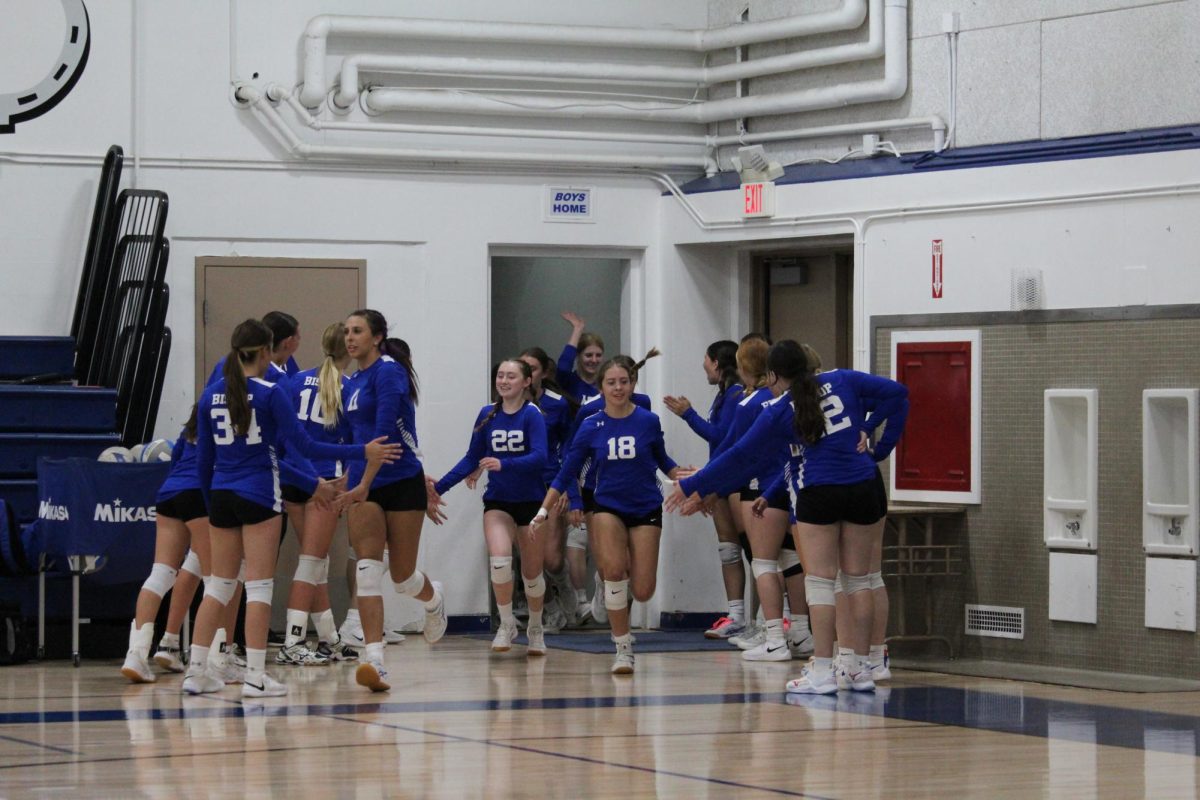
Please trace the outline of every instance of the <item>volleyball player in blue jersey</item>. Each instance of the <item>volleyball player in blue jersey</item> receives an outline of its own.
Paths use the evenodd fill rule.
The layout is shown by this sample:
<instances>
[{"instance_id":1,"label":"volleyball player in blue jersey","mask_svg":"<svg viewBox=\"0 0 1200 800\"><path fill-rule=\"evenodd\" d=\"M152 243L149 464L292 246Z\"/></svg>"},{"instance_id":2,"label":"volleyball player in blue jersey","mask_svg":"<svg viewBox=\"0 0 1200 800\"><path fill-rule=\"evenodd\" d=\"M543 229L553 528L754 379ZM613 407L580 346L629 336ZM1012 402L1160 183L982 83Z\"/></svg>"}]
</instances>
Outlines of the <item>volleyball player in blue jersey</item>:
<instances>
[{"instance_id":1,"label":"volleyball player in blue jersey","mask_svg":"<svg viewBox=\"0 0 1200 800\"><path fill-rule=\"evenodd\" d=\"M546 655L542 617L546 583L543 574L543 552L541 543L532 534L528 525L537 512L545 490L543 472L547 459L547 436L543 413L528 398L533 372L524 361L512 359L501 362L495 374L495 389L499 399L478 413L467 452L461 460L435 484L435 490L440 497L481 467L488 474L487 487L483 495L485 539L489 556L489 574L501 621L492 643L493 652L508 652L518 632L512 606L514 577L512 548L515 540L520 551L520 567L529 610L527 656Z\"/></svg>"},{"instance_id":2,"label":"volleyball player in blue jersey","mask_svg":"<svg viewBox=\"0 0 1200 800\"><path fill-rule=\"evenodd\" d=\"M337 526L338 512L330 506L305 499L305 503L289 505L289 516L299 535L300 549L297 566L289 594L284 646L277 652L276 663L298 665L325 664L332 660L358 660L357 651L341 641L330 606L328 589L329 549ZM345 443L353 439L342 405L343 385L347 382L342 373L350 361L345 344L344 325L339 322L328 326L322 334L323 361L319 367L297 373L290 381L290 390L298 419L314 441ZM342 462L335 459L319 458L310 461L315 474L329 482L338 481L344 473ZM318 633L318 647L311 651L305 643L309 612Z\"/></svg>"},{"instance_id":3,"label":"volleyball player in blue jersey","mask_svg":"<svg viewBox=\"0 0 1200 800\"><path fill-rule=\"evenodd\" d=\"M710 459L727 434L743 392L742 378L738 375L736 356L739 344L728 339L711 343L706 351L703 366L708 383L719 387L706 419L700 416L686 397L666 396L664 402L670 411L679 416L708 443ZM741 633L745 627L745 574L738 526L732 514L728 497L717 497L709 504L718 538L718 555L727 598L728 613L718 618L704 633L707 638L723 639Z\"/></svg>"},{"instance_id":4,"label":"volleyball player in blue jersey","mask_svg":"<svg viewBox=\"0 0 1200 800\"><path fill-rule=\"evenodd\" d=\"M285 312L271 311L262 317L262 322L271 330L273 337L271 363L265 376L270 382L277 382L281 375L285 379L299 373L299 367L293 356L299 346L301 341L299 324L295 317ZM222 378L225 361L224 355L215 365L206 382L206 386Z\"/></svg>"},{"instance_id":5,"label":"volleyball player in blue jersey","mask_svg":"<svg viewBox=\"0 0 1200 800\"><path fill-rule=\"evenodd\" d=\"M199 559L201 572L206 575L211 568L207 511L196 471L196 406L192 411L173 449L171 470L156 496L157 521L154 564L138 595L135 615L130 634L129 647L121 673L133 683L145 683L157 681L148 661L154 630L154 623L163 598L174 586L189 549ZM173 661L168 661L168 669L175 665Z\"/></svg>"},{"instance_id":6,"label":"volleyball player in blue jersey","mask_svg":"<svg viewBox=\"0 0 1200 800\"><path fill-rule=\"evenodd\" d=\"M345 389L346 412L356 443L384 436L403 445L403 455L393 463L384 465L351 463L348 472L348 491L339 498L339 507L349 507L349 527L352 546L357 556L357 586L358 606L366 644L364 658L356 673L356 682L376 692L390 689L383 661L383 554L386 546L396 591L422 603L425 613L423 637L431 644L443 638L447 624L444 599L440 584L431 581L416 567L423 517L428 513L437 523L436 497L431 498L420 459L415 422L415 407L418 396L417 378L409 355L399 348L384 353L388 329L386 318L376 310L362 309L352 312L345 322L347 351L358 367Z\"/></svg>"},{"instance_id":7,"label":"volleyball player in blue jersey","mask_svg":"<svg viewBox=\"0 0 1200 800\"><path fill-rule=\"evenodd\" d=\"M569 482L576 481L588 457L596 474L594 508L589 530L592 548L604 583L604 603L611 623L616 652L612 673L627 674L634 672L633 640L629 628L628 596L645 603L655 591L659 543L662 524L662 498L655 471L659 469L674 479L679 467L666 453L659 417L631 402L637 372L614 359L604 364L599 372L600 386L605 403L604 409L584 420L571 443L562 468L545 497L535 519L534 527L547 517Z\"/></svg>"},{"instance_id":8,"label":"volleyball player in blue jersey","mask_svg":"<svg viewBox=\"0 0 1200 800\"><path fill-rule=\"evenodd\" d=\"M869 571L886 514L887 499L876 463L887 458L902 433L908 410L907 388L895 381L847 369L816 374L800 345L788 339L773 346L767 365L786 392L767 407L748 433L718 458L681 482L666 504L668 509L695 507L702 495L754 474L776 449L787 446L797 533L807 574L805 581L815 644L815 657L799 678L788 682L788 692L830 694L838 691L838 679L833 673L834 581L841 567L844 593L850 598L851 619L846 627L855 654L842 665L848 687L863 692L875 689L868 660L873 609L872 588L882 577ZM871 450L869 436L886 421L885 431Z\"/></svg>"},{"instance_id":9,"label":"volleyball player in blue jersey","mask_svg":"<svg viewBox=\"0 0 1200 800\"><path fill-rule=\"evenodd\" d=\"M191 695L216 691L224 684L207 671L207 654L217 627L217 616L232 596L244 555L246 571L246 617L247 667L242 693L244 697L282 696L287 688L265 673L265 653L282 506L276 448L285 441L306 457L369 458L372 465L399 456L400 446L384 444L382 437L364 445L337 445L313 442L301 428L290 400L279 386L261 379L268 366L272 340L271 330L257 320L246 320L234 330L222 378L202 391L197 413L197 472L209 511L213 574L197 615L191 661L183 688Z\"/></svg>"},{"instance_id":10,"label":"volleyball player in blue jersey","mask_svg":"<svg viewBox=\"0 0 1200 800\"><path fill-rule=\"evenodd\" d=\"M563 395L553 377L554 365L545 351L539 347L531 347L523 351L519 357L531 370L530 396L540 409L546 426L547 458L543 473L543 490L557 474L572 420L572 405ZM543 549L543 566L546 577L553 591L547 599L545 622L550 622L549 616L562 617L553 621L574 626L579 620L576 593L568 564L566 535L567 529L565 515L557 514L546 520L539 534ZM582 577L586 583L586 555L584 555Z\"/></svg>"},{"instance_id":11,"label":"volleyball player in blue jersey","mask_svg":"<svg viewBox=\"0 0 1200 800\"><path fill-rule=\"evenodd\" d=\"M561 388L579 404L601 393L597 384L597 370L604 358L604 342L600 336L591 332L584 332L585 324L583 319L573 312L563 312L561 316L572 326L572 333L558 360L556 378Z\"/></svg>"}]
</instances>

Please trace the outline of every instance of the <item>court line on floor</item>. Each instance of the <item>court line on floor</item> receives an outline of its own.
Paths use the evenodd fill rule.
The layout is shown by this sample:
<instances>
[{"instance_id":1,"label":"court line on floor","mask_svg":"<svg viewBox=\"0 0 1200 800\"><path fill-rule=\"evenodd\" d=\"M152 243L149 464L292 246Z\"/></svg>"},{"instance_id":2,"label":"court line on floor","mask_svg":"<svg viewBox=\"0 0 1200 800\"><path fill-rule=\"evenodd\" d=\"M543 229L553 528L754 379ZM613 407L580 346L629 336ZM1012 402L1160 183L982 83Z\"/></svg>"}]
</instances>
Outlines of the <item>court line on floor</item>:
<instances>
[{"instance_id":1,"label":"court line on floor","mask_svg":"<svg viewBox=\"0 0 1200 800\"><path fill-rule=\"evenodd\" d=\"M40 748L70 755L82 755L82 753L65 748L54 746L6 735L0 735L0 740L4 740Z\"/></svg>"},{"instance_id":2,"label":"court line on floor","mask_svg":"<svg viewBox=\"0 0 1200 800\"><path fill-rule=\"evenodd\" d=\"M742 783L716 778L611 761L557 752L521 745L512 744L498 740L480 739L418 728L349 717L331 716L327 718L349 722L438 737L455 741L505 749L596 765L684 779L734 788L754 790L772 794L821 800L834 800L828 796Z\"/></svg>"},{"instance_id":3,"label":"court line on floor","mask_svg":"<svg viewBox=\"0 0 1200 800\"><path fill-rule=\"evenodd\" d=\"M163 753L88 758L34 763L0 765L0 771L48 767L85 765L105 763L133 762L147 760L206 758L213 756L222 756L245 755L249 753L270 753L341 749L379 746L395 749L396 747L426 745L427 741L408 743L384 742L378 743L366 742L338 745L324 743L319 745L291 746L266 748L229 750L194 753L167 752Z\"/></svg>"}]
</instances>

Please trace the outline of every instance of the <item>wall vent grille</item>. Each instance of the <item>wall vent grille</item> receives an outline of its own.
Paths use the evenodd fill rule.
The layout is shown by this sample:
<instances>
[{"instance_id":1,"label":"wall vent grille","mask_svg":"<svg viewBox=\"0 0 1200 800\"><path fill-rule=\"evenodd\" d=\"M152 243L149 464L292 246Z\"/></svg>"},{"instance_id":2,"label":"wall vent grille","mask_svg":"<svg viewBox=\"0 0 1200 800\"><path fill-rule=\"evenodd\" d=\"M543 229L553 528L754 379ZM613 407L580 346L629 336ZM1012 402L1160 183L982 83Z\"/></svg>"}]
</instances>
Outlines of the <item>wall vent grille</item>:
<instances>
[{"instance_id":1,"label":"wall vent grille","mask_svg":"<svg viewBox=\"0 0 1200 800\"><path fill-rule=\"evenodd\" d=\"M1004 638L1024 639L1024 608L966 604L965 633L969 635Z\"/></svg>"}]
</instances>

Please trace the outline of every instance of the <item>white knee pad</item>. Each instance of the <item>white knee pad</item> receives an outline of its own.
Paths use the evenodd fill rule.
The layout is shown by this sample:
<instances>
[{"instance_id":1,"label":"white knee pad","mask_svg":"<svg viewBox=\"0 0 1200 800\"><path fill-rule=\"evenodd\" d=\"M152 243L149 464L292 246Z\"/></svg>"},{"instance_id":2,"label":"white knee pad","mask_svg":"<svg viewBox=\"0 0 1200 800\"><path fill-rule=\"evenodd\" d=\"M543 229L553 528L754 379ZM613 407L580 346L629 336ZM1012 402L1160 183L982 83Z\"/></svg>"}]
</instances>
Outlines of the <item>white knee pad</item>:
<instances>
[{"instance_id":1,"label":"white knee pad","mask_svg":"<svg viewBox=\"0 0 1200 800\"><path fill-rule=\"evenodd\" d=\"M795 550L787 549L782 549L777 562L780 570L786 574L788 570L801 566L801 562L798 554Z\"/></svg>"},{"instance_id":2,"label":"white knee pad","mask_svg":"<svg viewBox=\"0 0 1200 800\"><path fill-rule=\"evenodd\" d=\"M751 562L752 573L756 579L765 575L774 574L779 572L778 560L753 558Z\"/></svg>"},{"instance_id":3,"label":"white knee pad","mask_svg":"<svg viewBox=\"0 0 1200 800\"><path fill-rule=\"evenodd\" d=\"M873 590L885 588L885 584L880 570L868 574L867 576L870 582L870 588Z\"/></svg>"},{"instance_id":4,"label":"white knee pad","mask_svg":"<svg viewBox=\"0 0 1200 800\"><path fill-rule=\"evenodd\" d=\"M586 528L581 526L572 526L568 531L566 538L566 547L583 550L587 550L588 546L588 532Z\"/></svg>"},{"instance_id":5,"label":"white knee pad","mask_svg":"<svg viewBox=\"0 0 1200 800\"><path fill-rule=\"evenodd\" d=\"M741 563L742 558L740 545L736 542L726 542L722 541L718 543L718 554L721 565L732 565Z\"/></svg>"},{"instance_id":6,"label":"white knee pad","mask_svg":"<svg viewBox=\"0 0 1200 800\"><path fill-rule=\"evenodd\" d=\"M299 557L297 567L294 576L294 580L311 584L315 586L319 581L322 569L322 567L325 563L324 559L318 558L314 556L301 554Z\"/></svg>"},{"instance_id":7,"label":"white knee pad","mask_svg":"<svg viewBox=\"0 0 1200 800\"><path fill-rule=\"evenodd\" d=\"M317 586L328 584L328 577L330 561L328 556L327 556L321 560L320 568L320 572L317 578Z\"/></svg>"},{"instance_id":8,"label":"white knee pad","mask_svg":"<svg viewBox=\"0 0 1200 800\"><path fill-rule=\"evenodd\" d=\"M628 579L619 581L604 581L605 592L604 597L604 604L606 609L610 611L621 611L627 609L628 605Z\"/></svg>"},{"instance_id":9,"label":"white knee pad","mask_svg":"<svg viewBox=\"0 0 1200 800\"><path fill-rule=\"evenodd\" d=\"M181 571L186 571L198 577L202 576L200 561L198 555L190 549L181 567Z\"/></svg>"},{"instance_id":10,"label":"white knee pad","mask_svg":"<svg viewBox=\"0 0 1200 800\"><path fill-rule=\"evenodd\" d=\"M233 578L223 578L216 576L212 576L206 579L205 596L215 598L222 606L228 605L236 590L237 584L237 580Z\"/></svg>"},{"instance_id":11,"label":"white knee pad","mask_svg":"<svg viewBox=\"0 0 1200 800\"><path fill-rule=\"evenodd\" d=\"M844 591L843 572L839 569L834 580L834 590L835 594L841 593Z\"/></svg>"},{"instance_id":12,"label":"white knee pad","mask_svg":"<svg viewBox=\"0 0 1200 800\"><path fill-rule=\"evenodd\" d=\"M866 574L862 575L853 575L842 573L841 578L843 591L848 595L852 595L864 591L869 591L871 588L870 576Z\"/></svg>"},{"instance_id":13,"label":"white knee pad","mask_svg":"<svg viewBox=\"0 0 1200 800\"><path fill-rule=\"evenodd\" d=\"M367 559L359 559L357 563L356 572L357 596L362 597L382 597L382 580L386 569L382 561Z\"/></svg>"},{"instance_id":14,"label":"white knee pad","mask_svg":"<svg viewBox=\"0 0 1200 800\"><path fill-rule=\"evenodd\" d=\"M832 579L819 577L806 573L805 580L805 592L808 606L820 605L831 606L835 605L834 587L836 582Z\"/></svg>"},{"instance_id":15,"label":"white knee pad","mask_svg":"<svg viewBox=\"0 0 1200 800\"><path fill-rule=\"evenodd\" d=\"M258 580L248 581L245 584L245 592L247 604L256 602L270 606L272 602L274 580L271 578Z\"/></svg>"},{"instance_id":16,"label":"white knee pad","mask_svg":"<svg viewBox=\"0 0 1200 800\"><path fill-rule=\"evenodd\" d=\"M152 566L150 573L144 582L142 588L157 595L160 599L171 589L175 582L178 571L163 563L155 562Z\"/></svg>"},{"instance_id":17,"label":"white knee pad","mask_svg":"<svg viewBox=\"0 0 1200 800\"><path fill-rule=\"evenodd\" d=\"M238 582L245 584L246 580L246 563L244 559L241 562L237 578Z\"/></svg>"},{"instance_id":18,"label":"white knee pad","mask_svg":"<svg viewBox=\"0 0 1200 800\"><path fill-rule=\"evenodd\" d=\"M512 556L489 557L490 571L490 581L494 584L507 584L512 582L514 575L512 566L513 560Z\"/></svg>"},{"instance_id":19,"label":"white knee pad","mask_svg":"<svg viewBox=\"0 0 1200 800\"><path fill-rule=\"evenodd\" d=\"M407 596L414 597L424 588L425 580L424 574L419 570L414 570L414 572L404 580L396 582L395 586L396 592Z\"/></svg>"},{"instance_id":20,"label":"white knee pad","mask_svg":"<svg viewBox=\"0 0 1200 800\"><path fill-rule=\"evenodd\" d=\"M525 592L527 598L538 598L544 596L546 589L546 584L543 575L539 573L535 578L531 579L523 577Z\"/></svg>"}]
</instances>

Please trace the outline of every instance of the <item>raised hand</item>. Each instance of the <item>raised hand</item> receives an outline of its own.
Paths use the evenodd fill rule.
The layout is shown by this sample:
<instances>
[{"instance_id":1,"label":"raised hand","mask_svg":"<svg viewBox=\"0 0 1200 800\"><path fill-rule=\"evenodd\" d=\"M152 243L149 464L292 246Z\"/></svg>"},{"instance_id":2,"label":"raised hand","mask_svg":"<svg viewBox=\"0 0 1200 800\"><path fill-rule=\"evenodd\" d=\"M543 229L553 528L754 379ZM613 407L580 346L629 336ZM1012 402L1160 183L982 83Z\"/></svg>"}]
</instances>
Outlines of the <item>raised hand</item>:
<instances>
[{"instance_id":1,"label":"raised hand","mask_svg":"<svg viewBox=\"0 0 1200 800\"><path fill-rule=\"evenodd\" d=\"M672 396L668 395L663 398L664 403L670 411L681 417L692 408L690 401L684 396Z\"/></svg>"}]
</instances>

